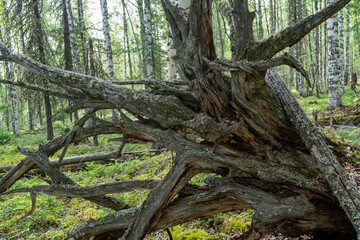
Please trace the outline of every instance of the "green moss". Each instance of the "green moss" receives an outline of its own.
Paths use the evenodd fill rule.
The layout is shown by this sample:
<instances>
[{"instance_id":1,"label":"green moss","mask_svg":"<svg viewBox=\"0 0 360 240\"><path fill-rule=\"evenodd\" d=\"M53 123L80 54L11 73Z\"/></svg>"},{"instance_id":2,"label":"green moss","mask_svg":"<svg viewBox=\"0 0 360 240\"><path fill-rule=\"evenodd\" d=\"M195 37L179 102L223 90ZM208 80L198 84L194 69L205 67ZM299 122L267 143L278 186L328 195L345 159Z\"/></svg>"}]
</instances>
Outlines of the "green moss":
<instances>
[{"instance_id":1,"label":"green moss","mask_svg":"<svg viewBox=\"0 0 360 240\"><path fill-rule=\"evenodd\" d=\"M234 231L237 232L244 232L250 228L251 226L251 219L253 212L252 210L247 210L247 211L239 215L233 215L228 218L226 218L219 230L219 231L223 233L228 234Z\"/></svg>"},{"instance_id":2,"label":"green moss","mask_svg":"<svg viewBox=\"0 0 360 240\"><path fill-rule=\"evenodd\" d=\"M172 234L174 239L177 240L191 240L208 239L212 239L208 232L204 231L206 230L198 229L188 229L184 230L180 227L177 226L172 229Z\"/></svg>"}]
</instances>

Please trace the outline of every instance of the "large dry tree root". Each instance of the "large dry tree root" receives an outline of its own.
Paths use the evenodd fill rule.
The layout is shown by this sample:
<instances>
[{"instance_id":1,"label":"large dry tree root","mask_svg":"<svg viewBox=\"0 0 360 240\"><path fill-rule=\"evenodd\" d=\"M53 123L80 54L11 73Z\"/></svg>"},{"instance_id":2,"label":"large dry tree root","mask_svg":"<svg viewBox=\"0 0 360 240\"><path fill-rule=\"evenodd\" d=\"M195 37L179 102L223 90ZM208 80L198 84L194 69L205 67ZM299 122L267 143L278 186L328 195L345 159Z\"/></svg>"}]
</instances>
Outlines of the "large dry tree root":
<instances>
[{"instance_id":1,"label":"large dry tree root","mask_svg":"<svg viewBox=\"0 0 360 240\"><path fill-rule=\"evenodd\" d=\"M140 206L116 212L104 218L91 221L71 232L67 238L88 239L93 236L97 239L105 238L142 239L149 232L220 212L248 208L255 209L251 230L244 234L244 239L259 239L269 233L281 233L286 236L298 236L305 233L313 233L319 240L334 235L341 239L353 239L360 231L360 202L357 190L324 140L309 120L276 72L272 67L284 64L294 68L307 77L306 72L294 58L286 54L280 57L273 57L279 52L301 40L305 35L347 4L351 0L339 0L320 11L260 42L253 40L252 24L254 13L249 12L247 0L229 0L229 23L231 27L232 60L217 59L211 25L211 0L193 0L186 7L183 2L176 4L171 0L162 0L162 4L172 31L174 44L177 51L176 63L183 82L170 83L149 80L133 81L133 85L141 83L148 85L151 91L137 91L122 87L122 82L115 84L94 77L46 66L23 55L11 52L0 42L1 60L15 62L52 83L65 89L67 96L59 92L51 92L56 96L71 99L74 103L66 112L93 107L94 111L104 109L116 109L122 114L119 122L109 122L98 119L95 126L85 127L81 123L72 131L45 144L35 151L18 147L27 157L0 178L0 192L4 192L22 176L36 165L49 175L52 180L51 186L36 186L26 189L16 189L11 192L43 193L60 196L80 197L117 210L129 207L117 200L109 198L104 194L135 189L153 189ZM176 153L172 168L162 181L133 181L96 186L81 187L51 165L47 158L70 143L91 136L109 133L122 133L124 138L153 143L158 148L166 148ZM188 186L188 181L198 173L216 173L222 178L209 178L203 187ZM39 89L21 84L25 87L50 93L49 89ZM230 76L223 73L230 71Z\"/></svg>"}]
</instances>

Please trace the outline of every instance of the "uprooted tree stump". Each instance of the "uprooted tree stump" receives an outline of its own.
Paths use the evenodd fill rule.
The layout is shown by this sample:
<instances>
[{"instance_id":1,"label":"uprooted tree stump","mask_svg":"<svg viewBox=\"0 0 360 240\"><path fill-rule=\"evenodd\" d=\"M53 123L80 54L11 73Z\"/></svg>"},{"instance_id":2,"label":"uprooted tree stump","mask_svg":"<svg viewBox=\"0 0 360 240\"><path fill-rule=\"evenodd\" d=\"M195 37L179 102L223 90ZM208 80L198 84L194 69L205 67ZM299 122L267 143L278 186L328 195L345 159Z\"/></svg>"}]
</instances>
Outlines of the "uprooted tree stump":
<instances>
[{"instance_id":1,"label":"uprooted tree stump","mask_svg":"<svg viewBox=\"0 0 360 240\"><path fill-rule=\"evenodd\" d=\"M71 99L74 103L67 111L91 108L95 111L102 109L117 109L121 114L120 122L109 122L98 119L95 126L78 126L77 129L55 139L32 151L19 146L19 150L27 156L0 179L0 192L5 191L35 164L49 175L52 181L52 186L37 186L17 191L28 191L34 196L39 193L62 196L80 197L118 211L113 214L78 227L67 238L83 239L107 237L129 239L140 239L153 230L166 228L201 217L226 211L249 208L255 210L251 229L244 234L244 239L259 239L269 233L281 233L286 236L298 236L305 233L312 233L319 239L336 236L340 239L353 239L360 231L359 195L356 188L318 131L308 119L273 67L281 65L289 65L307 77L306 72L295 59L287 54L274 57L279 52L296 43L312 30L346 5L351 0L339 0L320 11L278 32L267 39L258 42L253 39L252 24L255 14L248 10L248 0L229 0L229 23L231 27L231 44L233 56L231 60L217 58L213 39L210 0L175 1L162 0L162 5L172 31L173 42L177 51L175 60L183 83L162 82L151 80L139 81L148 86L151 91L136 91L90 76L54 68L40 63L23 55L10 52L4 44L0 44L1 55L0 60L16 62L51 83L66 89L66 93L40 88L36 90ZM113 190L108 186L101 192L99 186L82 187L49 163L48 157L73 141L78 141L89 136L120 132L125 139L135 139L146 142L152 142L158 147L170 149L176 153L172 168L161 182L120 182ZM141 206L131 208L117 199L107 197L109 193L153 188ZM203 187L190 186L187 182L195 175L203 172L220 174L223 178L209 178Z\"/></svg>"}]
</instances>

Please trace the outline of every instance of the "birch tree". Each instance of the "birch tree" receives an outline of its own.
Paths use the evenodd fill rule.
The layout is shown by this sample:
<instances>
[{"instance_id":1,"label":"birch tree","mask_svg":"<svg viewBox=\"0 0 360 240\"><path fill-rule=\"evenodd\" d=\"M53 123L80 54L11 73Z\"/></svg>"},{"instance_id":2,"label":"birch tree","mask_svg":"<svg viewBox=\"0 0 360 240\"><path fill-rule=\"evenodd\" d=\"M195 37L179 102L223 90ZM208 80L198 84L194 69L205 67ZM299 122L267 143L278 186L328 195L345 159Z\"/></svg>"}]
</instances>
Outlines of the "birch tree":
<instances>
[{"instance_id":1,"label":"birch tree","mask_svg":"<svg viewBox=\"0 0 360 240\"><path fill-rule=\"evenodd\" d=\"M327 29L328 51L328 63L329 67L328 74L329 96L328 109L334 109L342 106L342 96L341 77L339 67L340 67L339 58L339 39L338 30L339 28L337 15L333 15L327 22ZM329 6L335 1L329 0L327 2Z\"/></svg>"},{"instance_id":2,"label":"birch tree","mask_svg":"<svg viewBox=\"0 0 360 240\"><path fill-rule=\"evenodd\" d=\"M109 27L109 18L108 13L107 0L100 0L103 24L103 32L104 36L106 53L107 57L108 75L110 81L114 81L114 73L113 56L111 43L111 39ZM112 116L114 121L118 121L118 115L115 110L112 110Z\"/></svg>"},{"instance_id":3,"label":"birch tree","mask_svg":"<svg viewBox=\"0 0 360 240\"><path fill-rule=\"evenodd\" d=\"M152 78L154 77L153 68L153 61L152 42L152 35L151 16L151 7L150 0L144 0L144 17L145 37L146 35L145 42L145 54L146 68L147 78L151 79Z\"/></svg>"},{"instance_id":4,"label":"birch tree","mask_svg":"<svg viewBox=\"0 0 360 240\"><path fill-rule=\"evenodd\" d=\"M66 0L66 6L68 21L70 36L71 44L73 55L75 62L76 70L78 73L82 73L83 72L82 70L79 53L78 45L76 39L75 31L73 21L73 17L71 4L71 0Z\"/></svg>"},{"instance_id":5,"label":"birch tree","mask_svg":"<svg viewBox=\"0 0 360 240\"><path fill-rule=\"evenodd\" d=\"M338 61L340 74L341 91L341 95L344 90L344 86L345 80L344 82L345 74L345 64L344 45L344 9L340 10L338 14L339 28L339 63Z\"/></svg>"}]
</instances>

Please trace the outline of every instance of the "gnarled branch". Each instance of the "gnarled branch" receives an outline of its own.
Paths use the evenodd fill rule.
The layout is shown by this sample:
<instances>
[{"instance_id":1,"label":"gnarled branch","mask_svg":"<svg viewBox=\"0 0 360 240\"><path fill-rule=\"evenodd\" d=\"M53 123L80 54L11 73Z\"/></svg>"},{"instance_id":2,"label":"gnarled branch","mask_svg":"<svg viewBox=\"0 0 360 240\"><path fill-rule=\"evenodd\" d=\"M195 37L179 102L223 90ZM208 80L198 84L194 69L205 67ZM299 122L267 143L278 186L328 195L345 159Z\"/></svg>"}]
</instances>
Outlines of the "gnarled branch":
<instances>
[{"instance_id":1,"label":"gnarled branch","mask_svg":"<svg viewBox=\"0 0 360 240\"><path fill-rule=\"evenodd\" d=\"M333 15L335 14L347 4L352 0L337 0L332 3L326 7L322 10L314 14L302 19L296 23L276 33L267 39L255 45L249 49L249 60L262 60L269 59L279 52L287 47L289 47L301 40L305 36L312 30L324 22Z\"/></svg>"}]
</instances>

